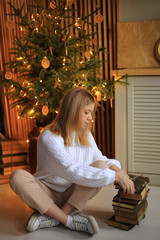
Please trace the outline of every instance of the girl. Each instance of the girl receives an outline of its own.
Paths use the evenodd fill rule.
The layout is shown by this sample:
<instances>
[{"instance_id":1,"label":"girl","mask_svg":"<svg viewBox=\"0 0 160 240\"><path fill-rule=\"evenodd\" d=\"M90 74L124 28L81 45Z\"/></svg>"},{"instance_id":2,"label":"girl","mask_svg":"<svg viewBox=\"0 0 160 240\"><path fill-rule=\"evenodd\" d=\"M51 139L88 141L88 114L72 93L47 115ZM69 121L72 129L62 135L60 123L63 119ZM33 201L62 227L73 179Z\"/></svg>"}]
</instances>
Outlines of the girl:
<instances>
[{"instance_id":1,"label":"girl","mask_svg":"<svg viewBox=\"0 0 160 240\"><path fill-rule=\"evenodd\" d=\"M27 231L34 231L41 228L51 227L56 226L60 223L72 230L79 231L83 231L92 234L98 233L99 227L94 217L85 215L81 212L88 200L94 197L102 187L116 182L120 184L124 192L130 194L134 194L134 185L125 172L121 170L120 163L116 160L105 157L98 148L92 135L90 132L96 108L96 102L93 96L87 90L80 88L73 88L66 94L62 100L58 114L55 120L40 134L37 145L37 171L34 176L23 170L17 170L11 174L10 181L11 187L26 204L36 211L30 218L27 227Z\"/></svg>"}]
</instances>

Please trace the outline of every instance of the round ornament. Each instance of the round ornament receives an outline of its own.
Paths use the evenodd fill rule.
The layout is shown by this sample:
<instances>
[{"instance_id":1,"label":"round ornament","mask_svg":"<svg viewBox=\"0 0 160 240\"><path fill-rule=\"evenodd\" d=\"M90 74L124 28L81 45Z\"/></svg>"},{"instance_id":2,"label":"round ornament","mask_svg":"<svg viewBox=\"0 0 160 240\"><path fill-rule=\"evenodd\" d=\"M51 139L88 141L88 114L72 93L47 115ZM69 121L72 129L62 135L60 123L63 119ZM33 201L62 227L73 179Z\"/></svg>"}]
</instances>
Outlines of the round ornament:
<instances>
[{"instance_id":1,"label":"round ornament","mask_svg":"<svg viewBox=\"0 0 160 240\"><path fill-rule=\"evenodd\" d=\"M55 9L56 7L56 5L54 1L51 1L50 3L50 7L51 9Z\"/></svg>"},{"instance_id":2,"label":"round ornament","mask_svg":"<svg viewBox=\"0 0 160 240\"><path fill-rule=\"evenodd\" d=\"M42 114L45 116L48 114L49 110L47 105L44 105L42 108Z\"/></svg>"},{"instance_id":3,"label":"round ornament","mask_svg":"<svg viewBox=\"0 0 160 240\"><path fill-rule=\"evenodd\" d=\"M90 59L91 55L90 51L86 51L85 53L85 57L88 59Z\"/></svg>"},{"instance_id":4,"label":"round ornament","mask_svg":"<svg viewBox=\"0 0 160 240\"><path fill-rule=\"evenodd\" d=\"M12 75L13 77L12 72L9 71L5 73L5 78L9 80L12 79Z\"/></svg>"},{"instance_id":5,"label":"round ornament","mask_svg":"<svg viewBox=\"0 0 160 240\"><path fill-rule=\"evenodd\" d=\"M42 67L46 69L50 66L50 62L47 57L44 57L42 61L41 62Z\"/></svg>"},{"instance_id":6,"label":"round ornament","mask_svg":"<svg viewBox=\"0 0 160 240\"><path fill-rule=\"evenodd\" d=\"M95 46L97 46L97 39L95 37L92 41Z\"/></svg>"},{"instance_id":7,"label":"round ornament","mask_svg":"<svg viewBox=\"0 0 160 240\"><path fill-rule=\"evenodd\" d=\"M11 30L12 29L14 28L14 22L12 21L7 21L6 24L7 28Z\"/></svg>"},{"instance_id":8,"label":"round ornament","mask_svg":"<svg viewBox=\"0 0 160 240\"><path fill-rule=\"evenodd\" d=\"M100 14L99 14L95 16L95 22L97 23L101 23L103 20L103 16Z\"/></svg>"}]
</instances>

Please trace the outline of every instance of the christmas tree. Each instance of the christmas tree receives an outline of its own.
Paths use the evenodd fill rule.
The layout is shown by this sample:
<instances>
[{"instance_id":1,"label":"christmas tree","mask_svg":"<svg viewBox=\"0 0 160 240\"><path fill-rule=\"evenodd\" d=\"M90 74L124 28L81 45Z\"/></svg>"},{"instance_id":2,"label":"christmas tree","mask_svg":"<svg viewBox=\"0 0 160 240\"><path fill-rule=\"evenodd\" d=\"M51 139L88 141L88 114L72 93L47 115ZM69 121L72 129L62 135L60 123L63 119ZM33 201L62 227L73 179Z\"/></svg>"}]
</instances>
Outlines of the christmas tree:
<instances>
[{"instance_id":1,"label":"christmas tree","mask_svg":"<svg viewBox=\"0 0 160 240\"><path fill-rule=\"evenodd\" d=\"M35 118L40 126L44 126L50 122L56 116L60 101L66 92L71 88L79 86L88 89L97 99L97 101L104 101L113 97L115 85L115 81L113 80L104 79L100 71L100 67L104 64L99 58L99 53L106 50L102 48L99 49L95 36L96 33L86 34L86 27L89 25L100 24L103 20L103 16L99 14L95 16L94 23L90 23L89 19L97 10L86 16L80 16L77 10L69 6L70 1L60 0L51 1L48 7L43 7L43 1L34 0L35 4L28 7L28 12L23 14L23 7L18 9L13 6L9 1L8 4L12 7L13 11L10 15L16 16L17 22L21 30L22 34L21 38L15 37L15 43L14 47L10 49L10 54L13 56L11 61L7 63L7 72L0 72L0 85L6 87L8 97L12 100L11 107L16 107L19 112L19 117L23 117L26 113L31 118ZM33 7L36 11L36 14L29 14L33 11ZM119 79L116 82L120 82L124 76ZM13 79L16 74L18 79ZM10 28L11 23L8 23Z\"/></svg>"}]
</instances>

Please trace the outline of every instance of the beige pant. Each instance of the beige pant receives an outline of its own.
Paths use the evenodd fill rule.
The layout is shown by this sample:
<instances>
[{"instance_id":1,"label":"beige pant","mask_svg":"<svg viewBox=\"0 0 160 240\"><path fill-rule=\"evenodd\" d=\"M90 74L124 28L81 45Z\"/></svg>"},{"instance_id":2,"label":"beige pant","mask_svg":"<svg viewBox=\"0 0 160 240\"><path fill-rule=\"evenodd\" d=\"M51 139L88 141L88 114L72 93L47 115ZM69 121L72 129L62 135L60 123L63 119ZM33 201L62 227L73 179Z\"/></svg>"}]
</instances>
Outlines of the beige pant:
<instances>
[{"instance_id":1,"label":"beige pant","mask_svg":"<svg viewBox=\"0 0 160 240\"><path fill-rule=\"evenodd\" d=\"M42 215L52 206L53 202L58 206L61 207L67 202L69 203L77 209L81 211L84 207L88 200L94 197L100 190L100 188L91 188L79 185L73 184L64 192L59 192L55 191L39 181L33 175L28 172L21 169L18 169L13 172L10 176L10 185L14 192L29 206L33 209L37 210ZM106 163L103 161L99 160L95 162L90 165L97 168L103 169L108 167Z\"/></svg>"}]
</instances>

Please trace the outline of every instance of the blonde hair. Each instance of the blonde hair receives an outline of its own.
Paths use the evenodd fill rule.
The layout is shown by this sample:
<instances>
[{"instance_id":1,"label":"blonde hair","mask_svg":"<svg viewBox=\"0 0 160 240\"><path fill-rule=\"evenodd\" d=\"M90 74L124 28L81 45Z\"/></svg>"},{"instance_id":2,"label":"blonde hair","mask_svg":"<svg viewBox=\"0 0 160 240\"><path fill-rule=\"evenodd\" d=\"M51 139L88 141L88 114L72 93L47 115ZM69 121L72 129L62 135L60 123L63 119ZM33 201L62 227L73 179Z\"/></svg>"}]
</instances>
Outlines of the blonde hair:
<instances>
[{"instance_id":1,"label":"blonde hair","mask_svg":"<svg viewBox=\"0 0 160 240\"><path fill-rule=\"evenodd\" d=\"M82 145L90 146L88 134L90 129L92 129L93 125L93 121L92 121L86 129L82 130L78 129L78 125L80 110L86 105L93 103L95 103L95 108L92 114L92 117L94 121L94 117L95 119L96 102L95 98L86 90L78 87L79 88L74 88L68 91L66 95L63 98L61 102L58 114L55 120L50 124L49 129L54 133L62 136L64 140L64 144L67 146L71 146L72 142L72 135L75 130L76 134L76 142Z\"/></svg>"}]
</instances>

